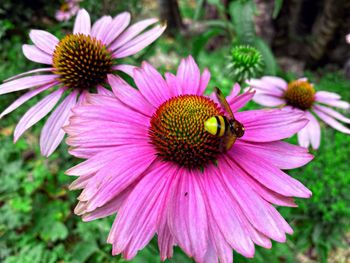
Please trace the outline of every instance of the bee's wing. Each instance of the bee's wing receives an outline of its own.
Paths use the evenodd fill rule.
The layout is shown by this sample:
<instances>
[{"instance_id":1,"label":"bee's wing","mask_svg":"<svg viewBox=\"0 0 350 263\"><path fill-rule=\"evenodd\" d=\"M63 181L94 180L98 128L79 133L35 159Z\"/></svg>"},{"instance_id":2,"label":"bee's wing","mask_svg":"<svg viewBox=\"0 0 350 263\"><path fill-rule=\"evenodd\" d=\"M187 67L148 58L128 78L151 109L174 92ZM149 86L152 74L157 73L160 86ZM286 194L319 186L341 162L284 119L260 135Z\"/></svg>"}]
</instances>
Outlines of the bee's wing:
<instances>
[{"instance_id":1,"label":"bee's wing","mask_svg":"<svg viewBox=\"0 0 350 263\"><path fill-rule=\"evenodd\" d=\"M225 97L222 93L220 89L216 87L215 88L214 87L215 91L215 92L219 101L221 105L226 111L233 120L235 119L234 116L234 115Z\"/></svg>"},{"instance_id":2,"label":"bee's wing","mask_svg":"<svg viewBox=\"0 0 350 263\"><path fill-rule=\"evenodd\" d=\"M222 138L220 145L220 151L222 152L226 152L232 147L235 142L237 138L237 137L230 129L226 132L228 133Z\"/></svg>"}]
</instances>

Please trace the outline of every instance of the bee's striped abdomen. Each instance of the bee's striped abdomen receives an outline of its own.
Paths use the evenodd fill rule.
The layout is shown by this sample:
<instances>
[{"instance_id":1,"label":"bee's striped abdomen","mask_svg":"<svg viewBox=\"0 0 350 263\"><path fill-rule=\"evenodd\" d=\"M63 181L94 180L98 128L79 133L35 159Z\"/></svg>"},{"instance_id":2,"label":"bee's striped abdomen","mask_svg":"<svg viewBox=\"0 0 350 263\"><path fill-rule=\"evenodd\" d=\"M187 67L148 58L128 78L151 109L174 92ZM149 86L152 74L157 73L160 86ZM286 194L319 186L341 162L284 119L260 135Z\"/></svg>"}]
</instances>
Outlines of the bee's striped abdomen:
<instances>
[{"instance_id":1,"label":"bee's striped abdomen","mask_svg":"<svg viewBox=\"0 0 350 263\"><path fill-rule=\"evenodd\" d=\"M220 116L215 116L215 117L217 124L216 136L221 137L225 134L225 127L226 129L225 121L223 117L219 115Z\"/></svg>"}]
</instances>

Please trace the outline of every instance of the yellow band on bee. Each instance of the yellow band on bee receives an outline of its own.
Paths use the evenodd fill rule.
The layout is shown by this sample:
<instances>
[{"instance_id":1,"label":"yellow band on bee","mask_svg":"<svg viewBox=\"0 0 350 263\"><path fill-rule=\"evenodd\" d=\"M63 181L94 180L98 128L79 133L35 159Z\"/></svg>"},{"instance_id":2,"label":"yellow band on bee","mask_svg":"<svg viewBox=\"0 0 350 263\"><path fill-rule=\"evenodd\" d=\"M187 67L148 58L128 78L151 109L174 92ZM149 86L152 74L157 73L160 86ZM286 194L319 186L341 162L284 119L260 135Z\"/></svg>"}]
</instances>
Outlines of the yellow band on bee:
<instances>
[{"instance_id":1,"label":"yellow band on bee","mask_svg":"<svg viewBox=\"0 0 350 263\"><path fill-rule=\"evenodd\" d=\"M216 116L219 122L218 128L219 130L219 134L216 136L222 137L225 133L225 121L223 116Z\"/></svg>"}]
</instances>

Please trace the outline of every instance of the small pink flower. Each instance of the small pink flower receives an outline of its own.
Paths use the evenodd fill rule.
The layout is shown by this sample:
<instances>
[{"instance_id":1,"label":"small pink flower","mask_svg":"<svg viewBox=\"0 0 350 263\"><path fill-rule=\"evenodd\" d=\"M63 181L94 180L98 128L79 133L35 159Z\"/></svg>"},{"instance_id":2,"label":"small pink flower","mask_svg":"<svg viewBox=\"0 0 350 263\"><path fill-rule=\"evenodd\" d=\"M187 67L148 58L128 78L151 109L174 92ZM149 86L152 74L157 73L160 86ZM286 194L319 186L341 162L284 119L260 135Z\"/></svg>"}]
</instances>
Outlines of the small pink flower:
<instances>
[{"instance_id":1,"label":"small pink flower","mask_svg":"<svg viewBox=\"0 0 350 263\"><path fill-rule=\"evenodd\" d=\"M293 81L289 83L280 78L271 76L266 76L260 79L252 79L246 82L257 91L253 99L258 104L269 107L281 106L298 109L304 112L309 121L308 125L298 132L298 136L299 146L309 147L310 143L313 149L318 149L320 144L321 132L319 123L312 113L312 112L327 124L337 130L350 135L350 130L339 122L340 121L350 124L350 120L330 107L335 107L343 109L350 109L350 103L341 100L339 95L335 93L323 91L315 91L314 85L308 82L306 78Z\"/></svg>"},{"instance_id":2,"label":"small pink flower","mask_svg":"<svg viewBox=\"0 0 350 263\"><path fill-rule=\"evenodd\" d=\"M31 30L30 37L35 45L23 45L23 53L28 59L38 63L50 65L49 67L32 70L13 77L0 86L0 95L20 90L31 89L15 101L1 114L0 118L14 110L30 99L42 92L49 90L52 92L34 106L21 118L14 132L14 138L16 142L25 131L48 114L60 100L64 93L69 93L51 115L45 125L41 133L40 144L42 155L49 156L57 147L65 136L61 126L66 124L74 106L82 101L88 92L111 93L102 86L107 83L107 75L117 71L121 71L132 75L133 66L119 63L120 59L133 55L152 43L161 35L166 27L158 25L149 30L142 32L147 28L156 23L158 19L150 19L141 21L129 27L130 19L130 14L126 12L120 14L113 18L109 16L104 16L98 20L91 26L90 17L86 10L82 9L78 13L75 23L73 33L65 36L61 41L48 32L40 30ZM31 75L34 73L45 73L38 75Z\"/></svg>"},{"instance_id":3,"label":"small pink flower","mask_svg":"<svg viewBox=\"0 0 350 263\"><path fill-rule=\"evenodd\" d=\"M72 17L77 14L77 13L79 10L79 0L66 0L62 5L59 10L56 11L55 18L59 21L67 21Z\"/></svg>"},{"instance_id":4,"label":"small pink flower","mask_svg":"<svg viewBox=\"0 0 350 263\"><path fill-rule=\"evenodd\" d=\"M223 112L216 102L203 94L211 76L207 68L202 74L191 56L181 62L176 75L165 73L165 79L150 65L144 62L142 68L134 70L134 79L139 90L134 89L117 76L108 76L115 96L89 94L85 103L75 108L69 125L65 128L69 136L67 142L71 147L70 152L73 156L88 159L67 171L68 175L80 176L71 184L70 189L83 189L75 213L82 216L86 222L118 213L107 240L113 245L112 254L121 254L128 260L132 258L157 234L161 260L173 257L173 246L177 245L198 262L232 262L232 248L246 257L253 257L255 244L271 249L271 239L281 242L286 242L286 233L291 234L293 230L278 212L273 205L296 206L292 197L310 198L311 192L300 183L281 170L297 168L309 162L312 158L305 148L279 141L292 135L306 125L307 120L303 117L303 113L278 109L270 110L256 110L236 112L251 99L254 93L250 92L239 95L240 88L237 84L227 99L238 121L245 126L245 134L226 152L220 151L221 139L205 131L204 123L207 119Z\"/></svg>"}]
</instances>

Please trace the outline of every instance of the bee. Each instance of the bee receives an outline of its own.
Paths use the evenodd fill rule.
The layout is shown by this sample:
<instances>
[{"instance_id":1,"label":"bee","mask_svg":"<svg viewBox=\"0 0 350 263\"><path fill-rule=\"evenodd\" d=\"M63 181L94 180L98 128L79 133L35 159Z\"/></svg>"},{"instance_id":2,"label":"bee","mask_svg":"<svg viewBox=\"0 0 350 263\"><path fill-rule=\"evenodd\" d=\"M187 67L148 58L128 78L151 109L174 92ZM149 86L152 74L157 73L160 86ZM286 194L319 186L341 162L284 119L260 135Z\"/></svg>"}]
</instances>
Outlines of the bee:
<instances>
[{"instance_id":1,"label":"bee","mask_svg":"<svg viewBox=\"0 0 350 263\"><path fill-rule=\"evenodd\" d=\"M218 115L211 117L205 121L204 126L206 131L211 134L218 137L222 137L221 145L220 146L220 150L224 152L228 151L233 145L237 138L243 137L245 130L243 124L242 124L236 120L232 111L227 101L219 88L215 88L215 92L219 102L220 102L222 108L229 114L229 118L223 115Z\"/></svg>"}]
</instances>

